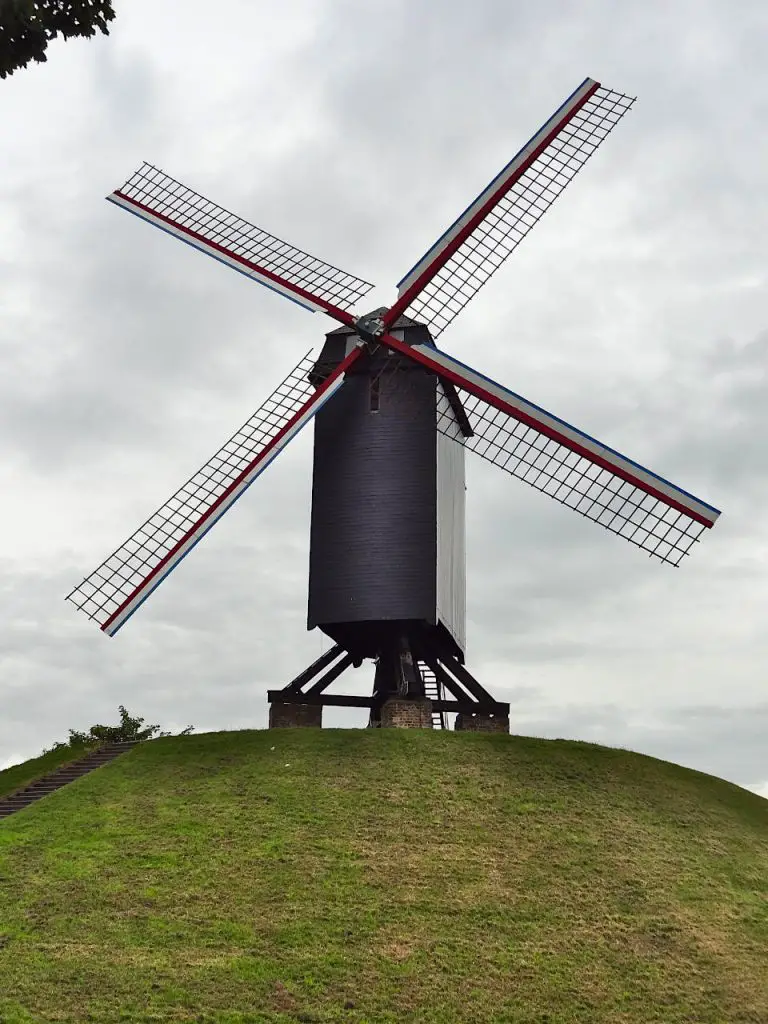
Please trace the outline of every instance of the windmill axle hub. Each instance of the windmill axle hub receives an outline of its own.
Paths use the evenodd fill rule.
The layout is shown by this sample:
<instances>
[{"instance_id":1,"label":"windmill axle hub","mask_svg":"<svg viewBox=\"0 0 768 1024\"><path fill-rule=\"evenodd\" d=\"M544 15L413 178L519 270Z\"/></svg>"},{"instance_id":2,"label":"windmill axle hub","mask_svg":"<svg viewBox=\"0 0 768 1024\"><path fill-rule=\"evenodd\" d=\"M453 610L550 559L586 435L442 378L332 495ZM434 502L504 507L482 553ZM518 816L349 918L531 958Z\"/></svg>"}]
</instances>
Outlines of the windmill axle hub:
<instances>
[{"instance_id":1,"label":"windmill axle hub","mask_svg":"<svg viewBox=\"0 0 768 1024\"><path fill-rule=\"evenodd\" d=\"M374 341L385 332L385 326L382 318L388 310L387 307L380 307L362 316L355 321L355 330L362 339L368 342Z\"/></svg>"}]
</instances>

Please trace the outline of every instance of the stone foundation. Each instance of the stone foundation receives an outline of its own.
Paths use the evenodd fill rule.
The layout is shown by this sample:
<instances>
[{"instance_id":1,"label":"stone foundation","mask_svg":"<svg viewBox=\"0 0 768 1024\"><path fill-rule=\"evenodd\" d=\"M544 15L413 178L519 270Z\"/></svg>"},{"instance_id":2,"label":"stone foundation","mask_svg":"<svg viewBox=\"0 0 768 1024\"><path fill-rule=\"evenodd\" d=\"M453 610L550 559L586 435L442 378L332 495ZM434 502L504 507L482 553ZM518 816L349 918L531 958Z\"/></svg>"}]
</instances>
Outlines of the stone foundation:
<instances>
[{"instance_id":1,"label":"stone foundation","mask_svg":"<svg viewBox=\"0 0 768 1024\"><path fill-rule=\"evenodd\" d=\"M410 728L433 728L431 700L426 699L389 698L381 707L381 727Z\"/></svg>"},{"instance_id":2,"label":"stone foundation","mask_svg":"<svg viewBox=\"0 0 768 1024\"><path fill-rule=\"evenodd\" d=\"M456 717L454 728L457 731L473 731L509 733L509 717L504 715L466 714L459 713Z\"/></svg>"},{"instance_id":3,"label":"stone foundation","mask_svg":"<svg viewBox=\"0 0 768 1024\"><path fill-rule=\"evenodd\" d=\"M272 702L269 707L269 728L315 727L322 728L322 706L307 704L288 704Z\"/></svg>"}]
</instances>

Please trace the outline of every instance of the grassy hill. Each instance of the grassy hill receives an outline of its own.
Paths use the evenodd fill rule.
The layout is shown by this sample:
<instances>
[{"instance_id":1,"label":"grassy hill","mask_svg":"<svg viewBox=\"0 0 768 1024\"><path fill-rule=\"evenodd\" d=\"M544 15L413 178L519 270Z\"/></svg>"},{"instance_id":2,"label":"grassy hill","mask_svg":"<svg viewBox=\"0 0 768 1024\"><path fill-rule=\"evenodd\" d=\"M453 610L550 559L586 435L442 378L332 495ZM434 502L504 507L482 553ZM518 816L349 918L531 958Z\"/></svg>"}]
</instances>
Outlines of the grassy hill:
<instances>
[{"instance_id":1,"label":"grassy hill","mask_svg":"<svg viewBox=\"0 0 768 1024\"><path fill-rule=\"evenodd\" d=\"M727 1024L768 1023L768 801L720 780L647 757L587 744L491 735L385 730L289 730L229 732L152 741L0 824L0 1023L41 1021L224 1022L456 1022Z\"/></svg>"}]
</instances>

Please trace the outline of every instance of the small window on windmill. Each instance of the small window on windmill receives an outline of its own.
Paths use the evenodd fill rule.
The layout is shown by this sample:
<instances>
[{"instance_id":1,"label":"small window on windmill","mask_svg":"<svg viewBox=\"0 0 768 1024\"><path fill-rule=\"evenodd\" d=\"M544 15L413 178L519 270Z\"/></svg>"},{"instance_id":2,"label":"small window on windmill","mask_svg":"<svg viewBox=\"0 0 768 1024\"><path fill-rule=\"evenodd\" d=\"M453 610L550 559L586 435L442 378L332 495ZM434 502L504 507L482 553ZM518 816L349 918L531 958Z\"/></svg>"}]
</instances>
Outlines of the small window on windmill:
<instances>
[{"instance_id":1,"label":"small window on windmill","mask_svg":"<svg viewBox=\"0 0 768 1024\"><path fill-rule=\"evenodd\" d=\"M369 393L369 410L372 412L379 412L380 406L380 394L381 372L370 378Z\"/></svg>"}]
</instances>

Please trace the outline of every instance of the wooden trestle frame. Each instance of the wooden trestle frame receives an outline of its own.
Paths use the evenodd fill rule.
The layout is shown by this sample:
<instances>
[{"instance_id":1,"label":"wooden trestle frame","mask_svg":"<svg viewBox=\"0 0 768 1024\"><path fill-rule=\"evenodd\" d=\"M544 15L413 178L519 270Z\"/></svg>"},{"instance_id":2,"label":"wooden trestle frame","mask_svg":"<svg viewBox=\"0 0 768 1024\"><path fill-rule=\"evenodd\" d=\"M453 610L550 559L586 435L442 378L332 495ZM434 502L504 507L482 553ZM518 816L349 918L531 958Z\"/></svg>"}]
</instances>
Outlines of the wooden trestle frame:
<instances>
[{"instance_id":1,"label":"wooden trestle frame","mask_svg":"<svg viewBox=\"0 0 768 1024\"><path fill-rule=\"evenodd\" d=\"M432 712L474 715L509 716L510 703L496 701L457 658L445 651L439 651L423 634L412 639L407 633L399 633L383 644L375 661L376 665L373 692L370 696L326 693L327 688L351 666L359 666L363 659L355 656L337 643L297 676L284 689L268 690L268 703L370 708L371 713L370 725L380 724L381 706L390 698L422 699L426 696L420 663L430 669L438 683L439 693L449 693L453 699L431 699Z\"/></svg>"}]
</instances>

